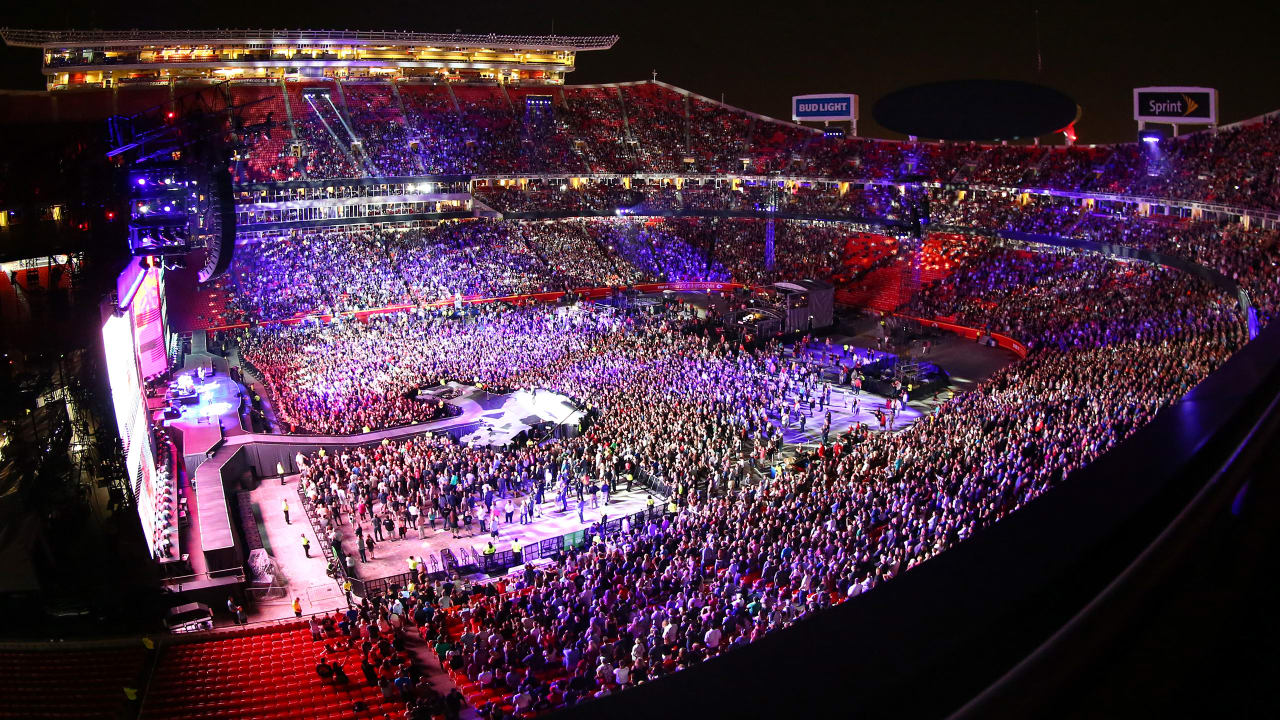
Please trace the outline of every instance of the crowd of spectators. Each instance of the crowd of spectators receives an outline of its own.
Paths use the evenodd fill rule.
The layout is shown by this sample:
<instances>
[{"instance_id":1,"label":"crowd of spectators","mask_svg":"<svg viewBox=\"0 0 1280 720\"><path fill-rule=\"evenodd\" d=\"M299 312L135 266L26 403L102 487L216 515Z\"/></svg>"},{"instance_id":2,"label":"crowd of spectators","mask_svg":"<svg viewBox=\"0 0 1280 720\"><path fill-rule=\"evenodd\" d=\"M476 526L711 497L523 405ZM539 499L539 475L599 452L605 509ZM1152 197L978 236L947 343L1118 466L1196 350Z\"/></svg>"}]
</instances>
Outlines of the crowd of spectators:
<instances>
[{"instance_id":1,"label":"crowd of spectators","mask_svg":"<svg viewBox=\"0 0 1280 720\"><path fill-rule=\"evenodd\" d=\"M595 217L446 223L430 229L401 229L296 231L248 242L237 252L233 272L237 292L230 309L246 320L273 320L304 314L358 311L400 305L420 305L474 296L493 297L659 281L728 280L752 284L811 277L843 283L897 250L878 235L859 243L860 227L846 222L775 220L773 268L765 268L765 219L736 217L670 217L663 219L602 214ZM951 192L932 190L928 228L985 232L1006 231L1075 238L1156 251L1199 263L1234 280L1250 295L1264 323L1275 317L1277 233L1236 223L1136 214L1137 206L1097 205L1068 198L997 191ZM705 210L744 208L761 189L641 183L633 189L585 182L577 188L532 190L571 217L584 203L609 205L623 196L652 205L654 197L671 197L678 208L692 203ZM805 208L832 207L848 196L855 213L898 219L904 214L893 185L843 191L831 187L795 187L778 198L802 197ZM490 198L497 205L532 207L531 191L508 186ZM843 217L840 212L824 212L820 216Z\"/></svg>"},{"instance_id":2,"label":"crowd of spectators","mask_svg":"<svg viewBox=\"0 0 1280 720\"><path fill-rule=\"evenodd\" d=\"M236 259L237 304L248 317L263 319L404 304L413 310L360 320L255 326L240 333L241 354L265 375L280 419L297 430L345 434L423 422L446 411L426 390L451 380L492 388L545 388L580 400L594 419L582 434L524 447L471 447L446 436L427 436L303 459L303 491L327 523L370 539L387 523L417 533L459 531L468 518L505 519L508 503L652 478L672 489L663 518L624 530L548 565L526 568L513 586L470 593L453 584L417 583L395 615L430 639L443 665L501 699L480 710L488 717L522 716L623 690L723 653L891 579L1023 506L1124 439L1220 365L1248 336L1236 298L1176 269L1079 253L1041 252L954 236L919 251L944 270L905 307L911 315L950 319L1022 340L1029 354L900 432L878 433L857 425L775 467L785 412L822 392L822 381L775 344L751 349L685 331L691 318L682 310L624 316L572 306L425 308L429 301L658 280L729 279L753 283L801 277L835 277L897 257L899 241L856 233L848 223L774 222L775 267L763 263L768 222L758 218L673 218L660 221L624 217L454 223L427 230L309 231L252 242ZM1280 140L1276 119L1142 146L1091 148L912 143L822 137L648 83L631 87L555 88L550 116L524 108L506 89L402 86L403 138L367 128L395 124L396 107L376 90L348 92L347 111L374 164L436 172L762 172L778 170L882 180L912 173L947 182L1132 193L1272 208L1280 206L1274 152ZM1038 194L931 191L932 225L1068 236L1165 252L1219 270L1246 289L1265 324L1278 312L1277 233L1200 220L1142 217L1130 210ZM486 188L478 197L507 212L606 212L640 205L660 211L744 210L905 218L908 210L894 186L736 186L730 183L534 184ZM324 140L295 116L295 129L314 154ZM307 174L346 172L307 156ZM383 151L403 141L408 157Z\"/></svg>"},{"instance_id":3,"label":"crowd of spectators","mask_svg":"<svg viewBox=\"0 0 1280 720\"><path fill-rule=\"evenodd\" d=\"M232 269L237 305L249 319L282 319L301 314L336 313L399 305L413 305L468 296L498 297L560 289L557 277L525 242L533 227L507 223L475 221L440 225L430 229L375 229L361 232L341 229L299 231L252 240L237 251Z\"/></svg>"},{"instance_id":4,"label":"crowd of spectators","mask_svg":"<svg viewBox=\"0 0 1280 720\"><path fill-rule=\"evenodd\" d=\"M1121 332L1140 332L1146 326L1130 312L1118 313L1117 308L1158 306L1158 297L1185 295L1197 297L1201 305L1211 306L1227 315L1239 316L1239 309L1220 299L1211 300L1210 291L1199 281L1183 273L1140 262L1122 263L1102 257L1071 253L1053 254L995 248L968 262L960 270L923 289L911 302L909 312L917 317L945 318L1025 340L1029 348L1046 343L1065 348L1108 344L1118 325Z\"/></svg>"},{"instance_id":5,"label":"crowd of spectators","mask_svg":"<svg viewBox=\"0 0 1280 720\"><path fill-rule=\"evenodd\" d=\"M932 181L1120 193L1213 202L1266 210L1280 208L1280 174L1273 159L1280 146L1280 116L1270 116L1241 126L1195 133L1153 144L1130 143L1098 147L905 142L852 137L837 138L760 117L653 83L620 86L545 88L552 106L526 104L523 99L537 90L487 86L416 84L388 84L345 84L345 98L332 89L322 95L301 92L302 85L290 86L294 136L304 144L304 172L311 178L415 173L665 173L764 174L775 171L804 176L887 181L912 174ZM258 165L273 175L283 172L274 159L281 155L279 134L265 133L249 138L263 149ZM352 144L358 141L367 158Z\"/></svg>"},{"instance_id":6,"label":"crowd of spectators","mask_svg":"<svg viewBox=\"0 0 1280 720\"><path fill-rule=\"evenodd\" d=\"M474 297L495 298L583 288L624 286L650 282L733 281L754 284L806 278L841 280L857 274L896 249L896 240L839 222L783 220L774 222L774 266L765 267L766 220L747 218L691 218L581 217L555 220L470 221L441 224L431 228L398 228L302 230L250 239L237 249L231 272L234 291L227 303L227 311L235 320L268 321L404 306L420 307Z\"/></svg>"},{"instance_id":7,"label":"crowd of spectators","mask_svg":"<svg viewBox=\"0 0 1280 720\"><path fill-rule=\"evenodd\" d=\"M358 521L397 519L412 506L434 532L433 518L442 520L439 531L460 531L463 517L495 517L495 501L519 494L523 497L568 495L587 477L615 488L639 474L681 486L729 487L742 481L743 469L736 457L743 448L774 446L780 433L766 421L769 386L781 381L748 364L727 345L679 332L680 313L651 318L538 307L485 313L476 317L409 320L430 357L412 362L426 378L453 377L488 387L535 387L589 400L595 422L586 433L537 445L502 448L471 448L443 435L308 460L303 471L304 488L318 486L317 499L333 518L353 511ZM397 342L396 335L379 324L362 330L376 334L380 343ZM337 480L345 493L323 491ZM687 431L676 437L669 430L675 426Z\"/></svg>"},{"instance_id":8,"label":"crowd of spectators","mask_svg":"<svg viewBox=\"0 0 1280 720\"><path fill-rule=\"evenodd\" d=\"M361 598L344 610L337 610L330 614L309 616L307 623L312 640L323 644L324 652L317 660L315 671L319 682L340 688L357 683L377 689L385 703L404 702L404 720L426 720L443 717L447 720L456 720L461 716L463 697L456 689L446 693L434 689L415 660L408 644L415 617L421 617L423 612L418 595L402 597ZM433 602L441 603L443 593L433 591L430 596Z\"/></svg>"},{"instance_id":9,"label":"crowd of spectators","mask_svg":"<svg viewBox=\"0 0 1280 720\"><path fill-rule=\"evenodd\" d=\"M1074 234L1098 241L1152 250L1192 261L1221 273L1235 282L1248 294L1264 325L1275 319L1280 311L1280 273L1276 272L1280 259L1280 231L1244 227L1234 222L1221 223L1183 219L1136 218L1123 215L1090 213L1083 216L1074 229Z\"/></svg>"},{"instance_id":10,"label":"crowd of spectators","mask_svg":"<svg viewBox=\"0 0 1280 720\"><path fill-rule=\"evenodd\" d=\"M337 91L331 83L289 86L289 99L295 135L303 146L303 170L306 176L314 178L343 177L359 177L371 174L370 168L365 167L356 153L355 138L351 133L338 108Z\"/></svg>"},{"instance_id":11,"label":"crowd of spectators","mask_svg":"<svg viewBox=\"0 0 1280 720\"><path fill-rule=\"evenodd\" d=\"M342 89L351 123L362 142L364 152L382 176L394 177L423 175L425 169L420 155L414 149L415 133L410 129L393 88L387 83L342 83Z\"/></svg>"},{"instance_id":12,"label":"crowd of spectators","mask_svg":"<svg viewBox=\"0 0 1280 720\"><path fill-rule=\"evenodd\" d=\"M347 434L427 421L439 415L438 403L419 397L420 392L448 380L496 383L508 387L523 363L534 363L567 353L574 342L591 335L587 330L561 335L557 344L543 344L544 334L530 330L538 323L553 322L553 318L501 313L497 304L455 313L452 308L373 316L367 320L258 326L239 332L241 354L262 372L276 399L276 413L283 421L314 432Z\"/></svg>"},{"instance_id":13,"label":"crowd of spectators","mask_svg":"<svg viewBox=\"0 0 1280 720\"><path fill-rule=\"evenodd\" d=\"M428 229L404 228L301 230L249 240L237 250L231 273L236 292L230 310L249 320L280 320L302 315L340 313L403 305L420 305L471 297L503 297L586 287L604 287L657 281L728 280L731 273L710 256L713 228L699 230L696 224L610 217L529 222L481 220L442 224Z\"/></svg>"},{"instance_id":14,"label":"crowd of spectators","mask_svg":"<svg viewBox=\"0 0 1280 720\"><path fill-rule=\"evenodd\" d=\"M346 347L370 334L350 355L361 358L369 347L393 348L397 332L414 333L410 346L432 358L409 369L406 378L469 377L478 384L547 388L583 400L598 420L579 436L523 448L468 447L446 437L421 438L304 461L307 492L333 517L353 515L361 530L382 512L442 518L456 531L460 517L493 515L495 497L563 493L597 481L616 487L628 474L659 478L674 489L665 517L621 532L539 570L529 567L509 591L441 601L438 586L418 588L424 611L417 624L447 667L500 698L481 712L493 717L570 704L660 678L792 624L811 612L868 590L952 546L1020 507L1115 445L1198 382L1244 341L1244 328L1233 299L1173 270L1082 255L1049 255L993 249L923 296L918 310L1012 333L1029 342L1030 355L899 433L875 433L857 426L757 480L751 473L780 447L780 417L792 401L821 391L821 382L774 345L751 350L681 330L680 315L626 316L542 308L488 311L469 319L413 317L342 327Z\"/></svg>"}]
</instances>

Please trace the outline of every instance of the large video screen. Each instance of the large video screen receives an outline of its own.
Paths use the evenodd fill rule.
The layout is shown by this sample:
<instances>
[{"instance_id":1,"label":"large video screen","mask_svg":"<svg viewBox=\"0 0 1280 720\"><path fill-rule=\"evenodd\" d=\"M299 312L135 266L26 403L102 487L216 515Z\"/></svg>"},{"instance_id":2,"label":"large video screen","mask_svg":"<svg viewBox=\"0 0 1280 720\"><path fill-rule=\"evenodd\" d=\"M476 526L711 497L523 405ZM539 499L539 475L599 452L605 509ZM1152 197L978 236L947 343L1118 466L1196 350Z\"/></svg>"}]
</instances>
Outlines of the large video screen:
<instances>
[{"instance_id":1,"label":"large video screen","mask_svg":"<svg viewBox=\"0 0 1280 720\"><path fill-rule=\"evenodd\" d=\"M156 469L134 334L135 324L130 313L109 316L102 329L108 376L118 428L123 443L129 482L134 495L140 520L149 549L155 555L155 491L153 481Z\"/></svg>"},{"instance_id":2,"label":"large video screen","mask_svg":"<svg viewBox=\"0 0 1280 720\"><path fill-rule=\"evenodd\" d=\"M120 314L109 317L103 327L104 348L106 357L108 374L117 423L122 440L127 448L132 441L134 429L134 419L143 400L134 349L130 320Z\"/></svg>"},{"instance_id":3,"label":"large video screen","mask_svg":"<svg viewBox=\"0 0 1280 720\"><path fill-rule=\"evenodd\" d=\"M134 296L129 310L134 328L134 338L142 378L149 378L164 371L167 365L167 348L164 332L165 321L161 296L160 268L149 268L143 276L140 287Z\"/></svg>"}]
</instances>

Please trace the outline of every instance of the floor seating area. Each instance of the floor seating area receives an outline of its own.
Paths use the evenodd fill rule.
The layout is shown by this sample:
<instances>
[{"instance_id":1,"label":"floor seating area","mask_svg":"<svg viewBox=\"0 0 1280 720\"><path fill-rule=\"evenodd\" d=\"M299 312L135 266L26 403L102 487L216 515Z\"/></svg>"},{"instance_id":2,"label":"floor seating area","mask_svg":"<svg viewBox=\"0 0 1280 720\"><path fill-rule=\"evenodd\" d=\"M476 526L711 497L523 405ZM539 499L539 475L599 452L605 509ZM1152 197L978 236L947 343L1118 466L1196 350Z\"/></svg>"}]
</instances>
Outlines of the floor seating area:
<instances>
[{"instance_id":1,"label":"floor seating area","mask_svg":"<svg viewBox=\"0 0 1280 720\"><path fill-rule=\"evenodd\" d=\"M40 651L22 651L0 652L0 717L27 720L58 718L89 720L121 718L127 710L127 699L124 688L138 689L146 655L142 645L135 648L54 652Z\"/></svg>"}]
</instances>

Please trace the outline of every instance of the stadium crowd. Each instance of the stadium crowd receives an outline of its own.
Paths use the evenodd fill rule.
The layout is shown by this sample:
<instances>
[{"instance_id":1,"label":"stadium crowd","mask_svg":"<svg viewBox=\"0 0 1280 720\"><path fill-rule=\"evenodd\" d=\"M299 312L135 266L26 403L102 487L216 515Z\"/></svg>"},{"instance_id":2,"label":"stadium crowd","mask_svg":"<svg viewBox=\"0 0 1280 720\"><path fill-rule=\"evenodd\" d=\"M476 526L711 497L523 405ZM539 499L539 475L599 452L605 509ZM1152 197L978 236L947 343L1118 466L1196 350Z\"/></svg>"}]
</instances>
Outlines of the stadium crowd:
<instances>
[{"instance_id":1,"label":"stadium crowd","mask_svg":"<svg viewBox=\"0 0 1280 720\"><path fill-rule=\"evenodd\" d=\"M1236 222L1148 215L1141 207L1017 190L1092 191L1280 210L1280 116L1146 144L1081 147L910 142L834 137L758 116L657 83L548 88L414 83L348 82L238 89L255 101L236 181L440 174L545 175L543 179L486 179L475 186L475 199L515 218L367 230L301 230L254 239L235 254L233 311L254 322L404 305L405 311L370 317L255 324L236 332L242 357L265 377L278 417L295 432L349 434L425 422L456 410L430 391L451 380L490 389L543 388L577 399L591 412L583 432L520 447L472 446L440 433L303 458L301 488L327 530L351 534L370 552L387 532L417 535L507 525L553 496L561 505L638 481L665 489L662 514L523 572L516 581L478 588L420 578L395 601L368 599L362 623L417 628L446 667L487 698L478 709L488 718L522 717L626 689L692 666L892 579L1024 506L1130 435L1225 361L1248 337L1237 299L1190 274L1146 263L972 238L966 232L1053 235L1150 250L1202 264L1240 283L1265 325L1280 312L1279 235ZM626 314L579 305L463 304L459 300L663 280L733 280L750 284L809 277L851 282L892 265L922 269L896 308L918 317L946 319L1020 339L1029 354L898 432L874 432L858 423L775 464L792 412L820 422L825 382L776 343L750 348L689 330L694 318L684 307ZM867 234L851 220L881 217L909 229L928 200L924 240ZM734 179L774 172L806 181ZM907 176L937 187L898 186ZM732 216L771 211L786 219ZM631 213L703 217L636 218ZM767 236L776 261L764 263Z\"/></svg>"},{"instance_id":2,"label":"stadium crowd","mask_svg":"<svg viewBox=\"0 0 1280 720\"><path fill-rule=\"evenodd\" d=\"M342 229L300 230L252 238L237 250L231 272L235 292L227 307L237 321L266 321L402 306L421 306L472 297L496 298L571 289L670 281L735 281L754 284L803 278L842 278L856 273L895 251L898 241L842 223L792 220L775 222L775 267L764 267L766 221L746 218L683 218L655 219L599 217L533 221L475 221L442 224L429 229L383 227L355 231Z\"/></svg>"},{"instance_id":3,"label":"stadium crowd","mask_svg":"<svg viewBox=\"0 0 1280 720\"><path fill-rule=\"evenodd\" d=\"M528 448L466 447L447 437L421 438L306 460L305 488L328 515L367 523L391 513L403 525L413 506L434 530L436 517L454 531L464 516L491 517L502 493L524 498L599 483L616 487L626 474L660 478L674 489L666 518L620 533L542 569L529 568L511 593L442 602L438 586L418 585L416 624L447 666L498 697L483 713L521 715L618 691L698 663L888 580L1015 510L1125 438L1223 361L1245 338L1235 302L1175 271L1081 255L1045 256L994 249L921 300L921 309L1034 337L1029 356L899 433L874 433L858 426L755 481L750 472L779 448L779 418L790 402L820 392L820 384L772 346L751 350L679 330L681 317L600 315L586 311L492 310L473 318L379 321L356 331L385 347L387 326L421 329L416 346L434 355L429 369L414 368L409 376L472 375L475 383L552 389L583 400L599 418L582 435Z\"/></svg>"},{"instance_id":4,"label":"stadium crowd","mask_svg":"<svg viewBox=\"0 0 1280 720\"><path fill-rule=\"evenodd\" d=\"M634 218L598 218L531 222L482 220L444 224L429 229L380 227L370 230L301 230L249 240L237 251L231 273L237 291L232 308L244 319L275 320L313 314L331 314L402 305L420 305L457 298L510 296L585 287L602 287L650 281L727 280L730 272L708 256L709 232L687 234L693 223L650 223Z\"/></svg>"},{"instance_id":5,"label":"stadium crowd","mask_svg":"<svg viewBox=\"0 0 1280 720\"><path fill-rule=\"evenodd\" d=\"M388 526L404 533L459 532L469 519L501 524L550 495L558 499L642 478L672 489L664 518L616 534L549 566L529 567L509 592L468 595L435 583L419 582L399 615L432 642L443 664L494 699L480 708L489 717L520 716L614 692L689 667L894 577L1014 511L1121 441L1225 360L1247 337L1236 300L1175 269L1078 253L1043 253L935 233L921 248L926 266L944 268L906 307L909 314L953 320L1025 340L1030 355L899 432L877 433L858 425L774 468L784 414L822 393L822 384L775 345L749 349L684 331L690 318L681 311L628 316L571 306L452 306L322 324L262 325L242 332L241 353L267 376L285 421L314 432L350 433L417 422L441 408L417 401L418 393L450 379L491 388L545 388L582 400L594 418L583 434L522 448L468 447L446 436L423 437L304 460L304 491L323 517L370 542ZM833 275L898 258L898 240L858 233L847 223L777 221L775 243L780 269L762 268L765 220L745 218L576 219L462 223L383 237L299 236L259 248L242 269L242 303L288 314L305 307L366 308L382 303L570 285L627 283L649 278L732 278L756 282L775 276ZM1221 270L1247 286L1268 320L1277 289L1264 270L1274 256L1275 234L1203 222L1130 216L1059 200L993 194L962 199L934 195L935 224L1077 236L1169 252ZM824 203L835 196L813 189L804 202ZM340 257L351 266L320 279ZM290 277L312 278L287 291Z\"/></svg>"},{"instance_id":6,"label":"stadium crowd","mask_svg":"<svg viewBox=\"0 0 1280 720\"><path fill-rule=\"evenodd\" d=\"M300 231L267 237L247 244L237 253L232 271L242 311L254 319L281 319L299 314L334 313L397 305L410 305L467 296L494 297L562 289L561 279L528 244L531 228L519 224L477 221L442 225L429 229L378 229L358 232L343 230Z\"/></svg>"},{"instance_id":7,"label":"stadium crowd","mask_svg":"<svg viewBox=\"0 0 1280 720\"><path fill-rule=\"evenodd\" d=\"M461 86L425 84L342 83L343 93L326 84L323 96L291 87L292 135L305 146L303 173L313 178L395 175L410 171L430 173L664 173L765 174L776 171L805 176L887 181L911 174L936 182L1081 190L1216 202L1257 209L1280 209L1280 172L1272 160L1280 145L1280 116L1272 115L1240 125L1165 139L1155 147L1130 143L1102 147L988 146L966 143L899 142L854 137L832 138L653 83L617 86L510 89L500 86ZM269 180L279 175L282 150L277 131L251 135L251 151L262 157L251 163L246 179ZM259 100L263 87L247 85L234 91ZM528 103L532 94L551 99L551 107Z\"/></svg>"}]
</instances>

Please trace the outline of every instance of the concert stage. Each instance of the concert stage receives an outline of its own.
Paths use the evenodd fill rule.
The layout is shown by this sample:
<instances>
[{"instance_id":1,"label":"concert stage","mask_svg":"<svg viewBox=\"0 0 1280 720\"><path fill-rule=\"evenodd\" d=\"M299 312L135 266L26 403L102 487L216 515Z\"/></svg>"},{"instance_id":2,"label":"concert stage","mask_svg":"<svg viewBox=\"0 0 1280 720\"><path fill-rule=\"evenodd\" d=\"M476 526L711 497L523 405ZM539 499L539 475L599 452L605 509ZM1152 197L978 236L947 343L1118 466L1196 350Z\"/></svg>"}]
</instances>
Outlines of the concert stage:
<instances>
[{"instance_id":1,"label":"concert stage","mask_svg":"<svg viewBox=\"0 0 1280 720\"><path fill-rule=\"evenodd\" d=\"M903 389L907 390L909 400L916 400L932 396L949 385L950 377L946 372L932 362L891 355L861 367L863 389L876 394L888 397L900 396Z\"/></svg>"},{"instance_id":2,"label":"concert stage","mask_svg":"<svg viewBox=\"0 0 1280 720\"><path fill-rule=\"evenodd\" d=\"M196 370L185 369L178 372L176 376L191 378L193 382L190 399L177 406L178 416L174 418L171 410L165 414L164 426L178 431L181 436L184 459L188 472L193 471L227 435L242 432L240 414L242 386L230 378L225 372L218 372L201 380L196 379Z\"/></svg>"},{"instance_id":3,"label":"concert stage","mask_svg":"<svg viewBox=\"0 0 1280 720\"><path fill-rule=\"evenodd\" d=\"M570 398L545 390L520 390L506 395L489 395L489 401L476 429L459 437L462 443L473 446L506 445L531 430L548 431L556 425L574 428L586 414Z\"/></svg>"}]
</instances>

